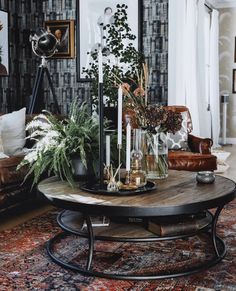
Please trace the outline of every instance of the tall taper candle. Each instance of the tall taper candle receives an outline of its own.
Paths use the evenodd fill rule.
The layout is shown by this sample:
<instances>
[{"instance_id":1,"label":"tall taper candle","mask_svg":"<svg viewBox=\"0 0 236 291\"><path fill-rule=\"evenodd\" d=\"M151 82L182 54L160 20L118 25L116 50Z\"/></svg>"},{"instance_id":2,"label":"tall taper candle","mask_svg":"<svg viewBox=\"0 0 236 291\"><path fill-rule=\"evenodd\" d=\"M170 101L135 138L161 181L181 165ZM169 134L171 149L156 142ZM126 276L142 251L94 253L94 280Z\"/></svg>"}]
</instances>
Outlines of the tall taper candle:
<instances>
[{"instance_id":1,"label":"tall taper candle","mask_svg":"<svg viewBox=\"0 0 236 291\"><path fill-rule=\"evenodd\" d=\"M122 145L122 88L123 87L119 86L118 93L118 129L117 127L118 132L118 136L117 143L118 145Z\"/></svg>"},{"instance_id":2,"label":"tall taper candle","mask_svg":"<svg viewBox=\"0 0 236 291\"><path fill-rule=\"evenodd\" d=\"M99 174L100 186L101 190L103 186L104 162L104 123L103 125L104 119L104 113L103 94L103 79L102 60L102 52L101 47L100 45L98 52L98 63L99 69L98 67L99 75L98 91L99 103Z\"/></svg>"},{"instance_id":3,"label":"tall taper candle","mask_svg":"<svg viewBox=\"0 0 236 291\"><path fill-rule=\"evenodd\" d=\"M101 46L99 46L98 55L98 77L99 83L103 83L103 71L102 56L102 51Z\"/></svg>"},{"instance_id":4,"label":"tall taper candle","mask_svg":"<svg viewBox=\"0 0 236 291\"><path fill-rule=\"evenodd\" d=\"M126 129L126 171L130 171L130 162L131 146L131 128L130 123L128 123Z\"/></svg>"},{"instance_id":5,"label":"tall taper candle","mask_svg":"<svg viewBox=\"0 0 236 291\"><path fill-rule=\"evenodd\" d=\"M106 135L106 166L110 166L110 135Z\"/></svg>"}]
</instances>

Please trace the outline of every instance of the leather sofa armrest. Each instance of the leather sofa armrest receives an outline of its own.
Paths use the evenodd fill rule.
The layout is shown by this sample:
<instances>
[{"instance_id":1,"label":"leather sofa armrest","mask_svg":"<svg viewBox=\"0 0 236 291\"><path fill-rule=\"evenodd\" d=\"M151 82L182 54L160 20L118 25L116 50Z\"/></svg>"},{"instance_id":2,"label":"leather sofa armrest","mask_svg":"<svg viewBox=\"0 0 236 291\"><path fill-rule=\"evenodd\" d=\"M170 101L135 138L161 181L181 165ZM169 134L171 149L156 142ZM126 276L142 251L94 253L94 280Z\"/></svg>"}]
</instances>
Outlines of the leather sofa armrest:
<instances>
[{"instance_id":1,"label":"leather sofa armrest","mask_svg":"<svg viewBox=\"0 0 236 291\"><path fill-rule=\"evenodd\" d=\"M5 185L14 183L19 182L21 183L26 173L26 169L24 168L19 169L21 170L16 170L17 167L24 157L25 156L10 156L12 157L1 159L0 160L0 185Z\"/></svg>"},{"instance_id":2,"label":"leather sofa armrest","mask_svg":"<svg viewBox=\"0 0 236 291\"><path fill-rule=\"evenodd\" d=\"M24 156L22 155L18 156L12 156L8 158L0 159L0 171L2 168L13 167L11 166L16 166L23 160Z\"/></svg>"},{"instance_id":3,"label":"leather sofa armrest","mask_svg":"<svg viewBox=\"0 0 236 291\"><path fill-rule=\"evenodd\" d=\"M203 138L197 137L193 135L189 134L188 137L188 145L191 151L196 153L209 154L211 153L211 148L213 144L213 143L212 139L208 138Z\"/></svg>"}]
</instances>

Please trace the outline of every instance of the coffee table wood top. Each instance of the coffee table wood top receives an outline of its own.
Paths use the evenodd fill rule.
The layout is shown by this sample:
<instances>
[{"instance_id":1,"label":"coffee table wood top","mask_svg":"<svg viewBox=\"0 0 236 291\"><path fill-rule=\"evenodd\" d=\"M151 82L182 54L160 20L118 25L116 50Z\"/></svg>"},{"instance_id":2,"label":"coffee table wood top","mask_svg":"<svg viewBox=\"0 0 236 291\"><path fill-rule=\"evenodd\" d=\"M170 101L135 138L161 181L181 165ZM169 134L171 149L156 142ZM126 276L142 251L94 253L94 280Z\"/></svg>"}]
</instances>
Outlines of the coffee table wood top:
<instances>
[{"instance_id":1,"label":"coffee table wood top","mask_svg":"<svg viewBox=\"0 0 236 291\"><path fill-rule=\"evenodd\" d=\"M38 190L48 199L57 206L65 209L76 210L95 215L98 214L120 216L159 216L185 214L189 214L203 210L223 205L236 198L236 187L235 182L227 178L220 176L216 176L214 184L200 184L196 182L196 173L191 172L170 170L168 178L156 181L157 185L157 189L151 192L128 196L106 195L94 194L83 191L79 188L79 184L76 184L75 189L71 188L67 182L58 180L55 176L39 182Z\"/></svg>"}]
</instances>

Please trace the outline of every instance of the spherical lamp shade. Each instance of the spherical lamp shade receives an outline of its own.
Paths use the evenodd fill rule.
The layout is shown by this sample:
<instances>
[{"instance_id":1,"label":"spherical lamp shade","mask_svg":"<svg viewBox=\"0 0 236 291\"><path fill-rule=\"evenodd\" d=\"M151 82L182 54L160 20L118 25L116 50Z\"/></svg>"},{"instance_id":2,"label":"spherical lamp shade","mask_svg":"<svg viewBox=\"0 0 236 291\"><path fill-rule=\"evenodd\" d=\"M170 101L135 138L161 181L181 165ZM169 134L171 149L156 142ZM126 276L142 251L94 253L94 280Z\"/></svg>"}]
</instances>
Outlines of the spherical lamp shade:
<instances>
[{"instance_id":1,"label":"spherical lamp shade","mask_svg":"<svg viewBox=\"0 0 236 291\"><path fill-rule=\"evenodd\" d=\"M41 57L51 57L56 51L58 42L56 37L51 33L43 29L41 29L41 30L34 34L34 36L32 36L30 40L32 41L32 48L35 54Z\"/></svg>"}]
</instances>

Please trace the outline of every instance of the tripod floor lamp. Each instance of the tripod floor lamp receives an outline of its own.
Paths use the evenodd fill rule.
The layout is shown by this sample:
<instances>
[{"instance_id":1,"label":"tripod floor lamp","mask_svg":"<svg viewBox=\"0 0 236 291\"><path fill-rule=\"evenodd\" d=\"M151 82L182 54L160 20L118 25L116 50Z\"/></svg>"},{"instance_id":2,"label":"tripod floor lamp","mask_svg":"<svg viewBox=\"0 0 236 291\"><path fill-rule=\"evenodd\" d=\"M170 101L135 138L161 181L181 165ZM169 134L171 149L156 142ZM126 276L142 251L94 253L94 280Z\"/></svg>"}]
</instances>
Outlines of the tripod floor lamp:
<instances>
[{"instance_id":1,"label":"tripod floor lamp","mask_svg":"<svg viewBox=\"0 0 236 291\"><path fill-rule=\"evenodd\" d=\"M41 63L37 71L35 80L28 110L28 114L36 113L40 112L43 108L42 95L43 88L42 88L45 75L48 81L49 86L52 93L53 99L57 113L60 114L60 109L57 100L55 92L47 64L47 58L51 57L56 51L58 42L55 36L43 29L34 34L30 36L30 40L32 44L32 49L35 54L41 58Z\"/></svg>"}]
</instances>

